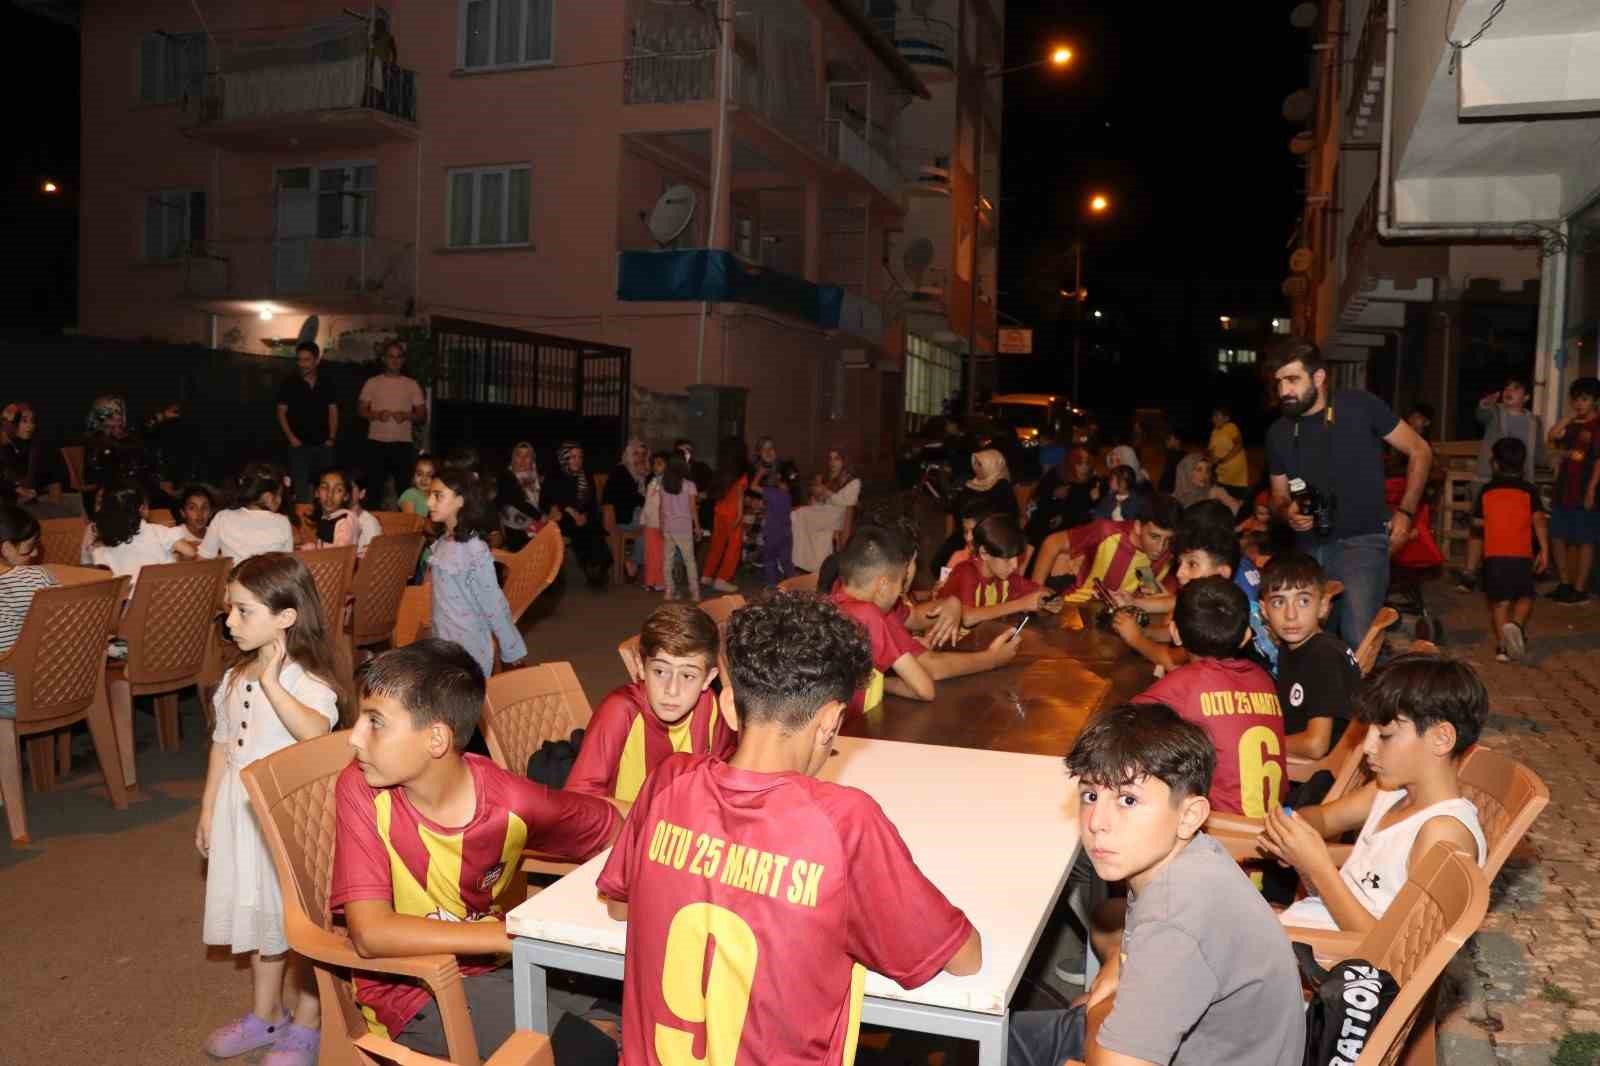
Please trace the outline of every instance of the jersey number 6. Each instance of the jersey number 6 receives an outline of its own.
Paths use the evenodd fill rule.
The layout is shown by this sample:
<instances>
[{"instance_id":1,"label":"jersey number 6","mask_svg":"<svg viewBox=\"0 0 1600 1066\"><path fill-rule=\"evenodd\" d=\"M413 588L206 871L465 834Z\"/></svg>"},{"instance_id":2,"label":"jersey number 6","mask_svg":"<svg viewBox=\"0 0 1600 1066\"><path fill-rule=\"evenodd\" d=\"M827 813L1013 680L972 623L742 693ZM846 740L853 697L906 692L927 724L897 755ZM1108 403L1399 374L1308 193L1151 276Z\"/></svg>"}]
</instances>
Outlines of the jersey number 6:
<instances>
[{"instance_id":1,"label":"jersey number 6","mask_svg":"<svg viewBox=\"0 0 1600 1066\"><path fill-rule=\"evenodd\" d=\"M1268 804L1277 802L1281 793L1284 769L1282 763L1271 757L1281 755L1281 746L1275 733L1267 726L1254 726L1240 736L1238 757L1241 803L1245 816L1260 819L1265 817Z\"/></svg>"},{"instance_id":2,"label":"jersey number 6","mask_svg":"<svg viewBox=\"0 0 1600 1066\"><path fill-rule=\"evenodd\" d=\"M675 913L668 932L661 994L668 1009L685 1023L703 1024L705 1031L705 1059L694 1056L694 1032L657 1023L654 1042L656 1057L666 1066L735 1066L757 964L758 946L753 930L737 913L709 902L700 902L687 905ZM714 939L715 944L706 973L707 944Z\"/></svg>"}]
</instances>

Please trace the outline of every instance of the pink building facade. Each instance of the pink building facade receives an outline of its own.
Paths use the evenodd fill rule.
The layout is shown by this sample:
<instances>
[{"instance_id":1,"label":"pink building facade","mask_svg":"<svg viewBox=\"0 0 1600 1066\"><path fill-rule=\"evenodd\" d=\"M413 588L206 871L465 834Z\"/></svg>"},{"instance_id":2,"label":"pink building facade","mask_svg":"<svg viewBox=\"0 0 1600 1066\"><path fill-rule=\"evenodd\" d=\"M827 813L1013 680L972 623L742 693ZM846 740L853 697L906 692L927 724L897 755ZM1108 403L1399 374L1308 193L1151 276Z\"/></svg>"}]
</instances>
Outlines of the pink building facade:
<instances>
[{"instance_id":1,"label":"pink building facade","mask_svg":"<svg viewBox=\"0 0 1600 1066\"><path fill-rule=\"evenodd\" d=\"M673 395L696 383L746 387L746 433L775 435L782 451L810 464L837 445L865 468L886 466L905 421L906 293L891 254L904 228L909 157L898 141L902 110L930 96L907 50L851 0L724 0L722 15L736 30L724 48L714 9L626 0L569 5L549 0L393 0L357 19L340 0L211 0L199 9L181 0L86 0L78 8L84 54L80 330L95 335L195 343L263 354L316 313L324 348L355 350L396 325L438 315L630 347L633 386ZM665 294L625 284L626 264L713 248L736 275L790 292L831 294L835 312L818 316L763 297L716 298L702 282ZM675 185L693 190L696 208L682 232L664 244L647 224L657 199Z\"/></svg>"}]
</instances>

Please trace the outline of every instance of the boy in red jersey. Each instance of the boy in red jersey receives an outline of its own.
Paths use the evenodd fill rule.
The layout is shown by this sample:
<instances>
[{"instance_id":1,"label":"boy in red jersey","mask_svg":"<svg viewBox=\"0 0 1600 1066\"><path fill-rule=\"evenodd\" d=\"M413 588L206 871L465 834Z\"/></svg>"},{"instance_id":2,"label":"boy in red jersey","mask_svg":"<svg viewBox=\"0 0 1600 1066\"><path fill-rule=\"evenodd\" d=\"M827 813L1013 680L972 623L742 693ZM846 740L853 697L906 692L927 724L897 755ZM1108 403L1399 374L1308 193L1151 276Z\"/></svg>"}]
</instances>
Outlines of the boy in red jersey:
<instances>
[{"instance_id":1,"label":"boy in red jersey","mask_svg":"<svg viewBox=\"0 0 1600 1066\"><path fill-rule=\"evenodd\" d=\"M1205 731L1217 748L1217 762L1208 798L1212 810L1258 818L1282 803L1287 780L1282 710L1274 681L1261 667L1243 657L1242 648L1249 634L1250 608L1245 593L1228 578L1214 576L1190 580L1178 594L1172 620L1177 640L1186 649L1191 659L1137 696L1132 703L1162 703Z\"/></svg>"},{"instance_id":2,"label":"boy in red jersey","mask_svg":"<svg viewBox=\"0 0 1600 1066\"><path fill-rule=\"evenodd\" d=\"M501 956L511 951L498 898L519 874L519 858L525 846L580 862L594 855L614 840L621 820L612 804L594 797L556 791L500 769L486 758L464 752L484 704L485 682L478 664L457 643L431 638L379 655L362 677L360 714L350 739L356 757L336 783L336 843L329 906L343 910L353 945L363 957L451 954L460 955L463 984L480 1050L491 1054L514 1030L511 976ZM356 996L371 1030L430 1056L447 1055L441 1019L427 989L409 981L356 977Z\"/></svg>"},{"instance_id":3,"label":"boy in red jersey","mask_svg":"<svg viewBox=\"0 0 1600 1066\"><path fill-rule=\"evenodd\" d=\"M595 711L564 789L613 800L625 811L634 801L645 778L662 761L673 752L712 753L723 759L732 754L738 736L720 719L711 686L717 675L719 636L716 623L695 604L683 602L665 603L650 614L641 629L639 650L643 677L609 693Z\"/></svg>"},{"instance_id":4,"label":"boy in red jersey","mask_svg":"<svg viewBox=\"0 0 1600 1066\"><path fill-rule=\"evenodd\" d=\"M911 635L897 609L909 579L915 549L894 529L865 526L858 530L838 557L839 585L829 597L841 612L864 628L872 660L872 672L864 689L857 691L850 710L869 712L880 706L884 693L928 702L934 698L936 681L992 669L1009 662L1016 655L1017 641L1010 630L1000 632L982 652L932 651Z\"/></svg>"},{"instance_id":5,"label":"boy in red jersey","mask_svg":"<svg viewBox=\"0 0 1600 1066\"><path fill-rule=\"evenodd\" d=\"M1022 572L1022 558L1028 545L1014 516L1007 514L992 514L975 524L972 535L974 555L954 567L936 592L936 598L955 597L961 604L963 625L970 627L982 622L1012 614L1043 610L1059 612L1062 607L1058 596L1027 578Z\"/></svg>"},{"instance_id":6,"label":"boy in red jersey","mask_svg":"<svg viewBox=\"0 0 1600 1066\"><path fill-rule=\"evenodd\" d=\"M982 943L967 918L920 872L895 828L866 793L814 779L828 758L849 700L870 672L870 657L858 627L820 596L781 593L735 612L727 626L726 657L733 687L722 695L723 712L732 716L734 698L742 725L737 752L726 763L706 756L672 755L648 777L597 884L614 917L628 921L623 998L623 1062L636 1066L694 1058L737 1066L813 1063L840 1066L854 1059L866 967L915 988L944 970L961 976L978 971Z\"/></svg>"}]
</instances>

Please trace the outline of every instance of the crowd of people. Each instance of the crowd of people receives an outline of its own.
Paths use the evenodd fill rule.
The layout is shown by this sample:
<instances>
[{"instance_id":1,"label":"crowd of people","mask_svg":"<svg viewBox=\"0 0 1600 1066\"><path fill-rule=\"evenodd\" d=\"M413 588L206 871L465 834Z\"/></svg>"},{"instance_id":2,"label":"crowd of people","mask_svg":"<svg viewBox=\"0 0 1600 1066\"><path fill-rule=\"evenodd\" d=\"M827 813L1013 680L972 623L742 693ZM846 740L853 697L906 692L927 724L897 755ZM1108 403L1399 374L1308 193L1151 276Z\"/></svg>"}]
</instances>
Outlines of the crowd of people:
<instances>
[{"instance_id":1,"label":"crowd of people","mask_svg":"<svg viewBox=\"0 0 1600 1066\"><path fill-rule=\"evenodd\" d=\"M909 986L982 967L983 933L926 878L882 809L866 794L816 779L844 723L896 699L933 701L942 682L1006 667L1030 617L1104 626L1150 664L1153 682L1127 704L1095 714L1067 753L1087 861L1119 892L1092 917L1099 976L1069 1009L1014 1015L1009 1056L1018 1063L1215 1062L1299 1066L1305 1021L1290 937L1295 928L1369 931L1393 902L1410 866L1440 841L1484 862L1484 831L1456 776L1487 715L1487 693L1469 666L1437 655L1399 655L1364 680L1353 653L1384 598L1391 551L1410 541L1431 455L1415 427L1367 392L1331 389L1317 349L1293 344L1274 373L1282 417L1268 430L1265 468L1254 482L1232 414L1219 406L1205 440L1171 438L1154 479L1133 436L1099 438L1091 424L1039 442L1040 477L1022 494L1011 478L1017 442L1004 434L929 433L893 500L871 500L840 450L807 480L772 438L722 441L714 469L683 439L660 451L632 439L603 483L573 440L544 462L532 440L516 443L503 466L469 448L418 456L410 442L427 409L396 345L360 396L372 446L363 469L335 462L338 416L308 345L278 399L286 463L253 463L222 489L172 482L162 461L128 437L121 400L102 397L90 418L98 448L82 561L136 579L141 566L187 558L231 558L226 627L234 655L213 703L215 723L195 843L209 861L202 937L251 959L251 1007L205 1041L215 1059L266 1051L266 1066L306 1066L316 1060L321 1017L306 965L289 951L278 884L238 774L252 760L348 725L355 758L339 778L330 903L363 957L455 953L480 1047L491 1052L514 1028L502 901L525 848L578 862L611 848L598 888L628 930L622 998L608 1004L552 992L552 1003L626 1061L847 1061L856 1042L863 965ZM601 699L566 776L540 784L470 751L491 672L519 667L530 654L497 581L490 546L518 548L553 522L589 581L607 581L613 531L633 539L625 576L667 597L643 622L629 682ZM1592 560L1599 387L1584 380L1546 442L1561 453L1557 508L1547 529L1529 478L1529 448L1544 438L1512 381L1489 403L1479 557L1503 656L1523 654L1535 572L1555 553L1571 603ZM377 655L358 672L355 707L338 683L334 632L297 549L368 544L379 528L367 505L388 497L427 520L432 636ZM25 404L0 411L0 459L14 494L0 511L0 652L16 640L33 595L55 579L37 563L40 523L29 507L51 481ZM442 1017L421 985L361 976L355 992L373 1030L425 1054L446 1054ZM1359 727L1373 780L1330 800L1331 775L1290 782L1287 760L1325 756ZM718 625L697 605L703 586L729 593L742 566L771 586L797 573L816 574L816 593L765 593ZM677 841L734 842L751 856L802 856L795 867L719 877L704 844L690 869L665 857ZM1213 813L1252 820L1265 870L1255 881L1203 829ZM1341 864L1324 841L1350 831L1357 844ZM962 642L970 629L999 621L990 637ZM172 526L149 521L155 505L172 508ZM0 673L0 715L16 700Z\"/></svg>"}]
</instances>

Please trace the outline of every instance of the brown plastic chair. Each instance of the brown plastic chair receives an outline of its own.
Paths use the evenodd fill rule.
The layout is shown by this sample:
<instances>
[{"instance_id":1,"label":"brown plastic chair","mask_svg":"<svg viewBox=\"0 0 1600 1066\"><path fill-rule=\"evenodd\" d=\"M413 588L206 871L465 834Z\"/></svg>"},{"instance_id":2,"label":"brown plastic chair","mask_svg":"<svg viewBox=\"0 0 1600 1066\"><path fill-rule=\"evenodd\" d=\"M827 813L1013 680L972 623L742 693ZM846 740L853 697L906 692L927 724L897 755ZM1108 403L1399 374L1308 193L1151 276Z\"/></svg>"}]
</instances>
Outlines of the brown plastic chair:
<instances>
[{"instance_id":1,"label":"brown plastic chair","mask_svg":"<svg viewBox=\"0 0 1600 1066\"><path fill-rule=\"evenodd\" d=\"M144 566L118 633L127 643L127 659L107 664L107 682L120 751L123 780L130 789L136 784L133 732L133 697L154 694L158 741L163 752L179 747L179 692L202 683L206 672L207 654L230 565L227 558Z\"/></svg>"},{"instance_id":2,"label":"brown plastic chair","mask_svg":"<svg viewBox=\"0 0 1600 1066\"><path fill-rule=\"evenodd\" d=\"M353 606L349 631L351 649L392 642L403 596L421 553L424 537L418 532L402 534L384 534L373 539L353 579Z\"/></svg>"},{"instance_id":3,"label":"brown plastic chair","mask_svg":"<svg viewBox=\"0 0 1600 1066\"><path fill-rule=\"evenodd\" d=\"M502 587L508 603L513 622L517 621L539 595L548 588L560 572L564 551L559 524L550 521L520 550L514 553L498 550L493 552L495 560L506 566L507 574Z\"/></svg>"},{"instance_id":4,"label":"brown plastic chair","mask_svg":"<svg viewBox=\"0 0 1600 1066\"><path fill-rule=\"evenodd\" d=\"M353 544L344 546L304 551L294 553L310 570L322 607L327 630L338 631L342 626L345 609L352 585L356 559L356 548Z\"/></svg>"},{"instance_id":5,"label":"brown plastic chair","mask_svg":"<svg viewBox=\"0 0 1600 1066\"><path fill-rule=\"evenodd\" d=\"M153 524L168 527L174 527L176 523L173 513L168 509L162 508L149 510L146 515L145 520Z\"/></svg>"},{"instance_id":6,"label":"brown plastic chair","mask_svg":"<svg viewBox=\"0 0 1600 1066\"><path fill-rule=\"evenodd\" d=\"M426 517L409 511L370 511L378 521L383 535L421 533L426 524Z\"/></svg>"},{"instance_id":7,"label":"brown plastic chair","mask_svg":"<svg viewBox=\"0 0 1600 1066\"><path fill-rule=\"evenodd\" d=\"M128 579L107 576L107 580L41 589L35 593L16 643L0 659L0 669L14 676L16 696L16 718L0 720L0 788L13 841L28 843L18 744L19 738L36 737L86 720L113 807L120 810L127 806L114 726L105 681L105 643L116 611L125 595ZM30 761L53 762L54 744L30 744Z\"/></svg>"},{"instance_id":8,"label":"brown plastic chair","mask_svg":"<svg viewBox=\"0 0 1600 1066\"><path fill-rule=\"evenodd\" d=\"M68 477L68 484L70 489L81 492L85 489L84 476L86 457L86 450L84 446L78 445L61 447L60 451Z\"/></svg>"},{"instance_id":9,"label":"brown plastic chair","mask_svg":"<svg viewBox=\"0 0 1600 1066\"><path fill-rule=\"evenodd\" d=\"M400 1062L435 1062L372 1034L355 1000L348 971L408 978L427 987L437 1002L452 1063L477 1065L479 1057L457 961L453 954L370 959L360 956L343 932L333 928L329 900L336 832L335 785L352 756L348 732L334 732L278 751L245 767L240 774L274 861L284 903L285 930L290 947L313 962L323 1017L319 1066L364 1066L375 1058ZM491 1062L549 1063L548 1049L524 1037L514 1037L501 1050L523 1050L529 1057Z\"/></svg>"},{"instance_id":10,"label":"brown plastic chair","mask_svg":"<svg viewBox=\"0 0 1600 1066\"><path fill-rule=\"evenodd\" d=\"M746 605L742 595L731 594L704 601L700 605L701 609L720 627L724 625L733 612Z\"/></svg>"},{"instance_id":11,"label":"brown plastic chair","mask_svg":"<svg viewBox=\"0 0 1600 1066\"><path fill-rule=\"evenodd\" d=\"M498 673L489 678L480 727L494 763L517 776L526 776L529 758L547 741L568 739L573 730L587 727L593 712L570 663L555 662ZM578 864L552 859L536 851L526 850L523 858L522 871L564 875Z\"/></svg>"},{"instance_id":12,"label":"brown plastic chair","mask_svg":"<svg viewBox=\"0 0 1600 1066\"><path fill-rule=\"evenodd\" d=\"M1461 792L1476 806L1486 842L1485 876L1492 881L1550 799L1548 788L1536 773L1518 761L1490 748L1475 744L1464 757L1458 776Z\"/></svg>"},{"instance_id":13,"label":"brown plastic chair","mask_svg":"<svg viewBox=\"0 0 1600 1066\"><path fill-rule=\"evenodd\" d=\"M795 575L780 582L778 588L783 591L792 592L800 591L807 592L816 592L818 583L818 575L814 572Z\"/></svg>"},{"instance_id":14,"label":"brown plastic chair","mask_svg":"<svg viewBox=\"0 0 1600 1066\"><path fill-rule=\"evenodd\" d=\"M639 634L633 634L619 643L617 650L630 681L642 681L642 668L640 664L640 638Z\"/></svg>"},{"instance_id":15,"label":"brown plastic chair","mask_svg":"<svg viewBox=\"0 0 1600 1066\"><path fill-rule=\"evenodd\" d=\"M401 647L422 638L431 629L431 583L425 580L421 585L409 585L403 589L391 643L393 647Z\"/></svg>"},{"instance_id":16,"label":"brown plastic chair","mask_svg":"<svg viewBox=\"0 0 1600 1066\"><path fill-rule=\"evenodd\" d=\"M1378 612L1355 653L1355 657L1363 678L1370 673L1376 663L1378 655L1383 645L1385 631L1398 621L1399 613L1395 608L1384 606Z\"/></svg>"},{"instance_id":17,"label":"brown plastic chair","mask_svg":"<svg viewBox=\"0 0 1600 1066\"><path fill-rule=\"evenodd\" d=\"M40 520L41 532L39 542L42 563L75 566L81 565L83 539L88 523L84 517L67 517Z\"/></svg>"}]
</instances>

